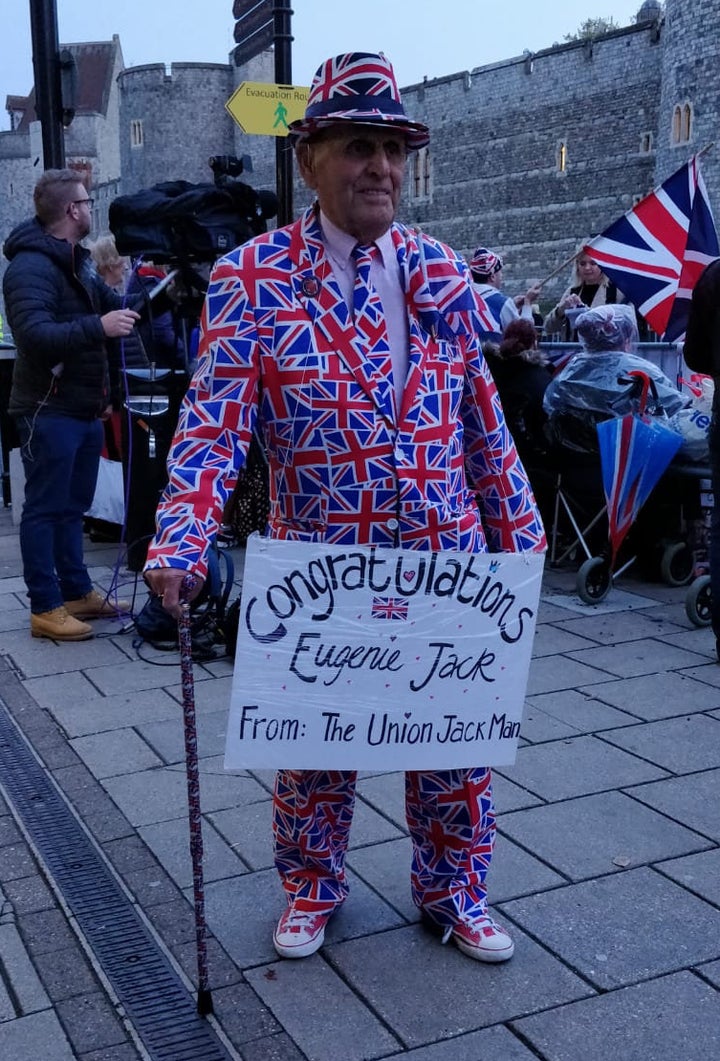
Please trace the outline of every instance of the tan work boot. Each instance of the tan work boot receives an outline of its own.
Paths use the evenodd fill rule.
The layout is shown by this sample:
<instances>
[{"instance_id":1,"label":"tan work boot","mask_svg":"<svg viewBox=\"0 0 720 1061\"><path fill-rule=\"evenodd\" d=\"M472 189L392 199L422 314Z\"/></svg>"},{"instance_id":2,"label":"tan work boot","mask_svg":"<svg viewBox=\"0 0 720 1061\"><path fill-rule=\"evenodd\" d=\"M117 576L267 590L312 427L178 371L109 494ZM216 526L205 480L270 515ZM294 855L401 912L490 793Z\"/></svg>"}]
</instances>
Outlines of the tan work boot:
<instances>
[{"instance_id":1,"label":"tan work boot","mask_svg":"<svg viewBox=\"0 0 720 1061\"><path fill-rule=\"evenodd\" d=\"M31 615L31 636L39 638L43 637L61 641L80 641L89 639L93 637L93 630L87 623L81 622L69 614L65 607L61 606L46 612Z\"/></svg>"},{"instance_id":2,"label":"tan work boot","mask_svg":"<svg viewBox=\"0 0 720 1061\"><path fill-rule=\"evenodd\" d=\"M130 603L126 601L108 599L93 588L92 590L79 599L65 602L65 608L68 614L78 619L91 619L105 617L110 617L130 612Z\"/></svg>"}]
</instances>

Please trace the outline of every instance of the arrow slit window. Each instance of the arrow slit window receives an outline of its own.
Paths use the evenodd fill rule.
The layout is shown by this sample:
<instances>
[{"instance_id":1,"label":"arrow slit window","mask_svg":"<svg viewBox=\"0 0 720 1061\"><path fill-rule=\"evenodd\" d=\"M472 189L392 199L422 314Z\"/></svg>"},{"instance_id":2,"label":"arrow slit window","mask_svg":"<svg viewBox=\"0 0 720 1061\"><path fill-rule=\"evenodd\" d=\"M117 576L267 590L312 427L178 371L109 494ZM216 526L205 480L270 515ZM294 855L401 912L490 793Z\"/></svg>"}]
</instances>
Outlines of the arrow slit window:
<instances>
[{"instance_id":1,"label":"arrow slit window","mask_svg":"<svg viewBox=\"0 0 720 1061\"><path fill-rule=\"evenodd\" d=\"M410 155L412 168L411 176L410 197L413 201L430 199L432 194L432 161L428 147L424 147Z\"/></svg>"},{"instance_id":2,"label":"arrow slit window","mask_svg":"<svg viewBox=\"0 0 720 1061\"><path fill-rule=\"evenodd\" d=\"M130 121L130 143L132 148L142 147L144 142L143 131L143 122L139 119Z\"/></svg>"}]
</instances>

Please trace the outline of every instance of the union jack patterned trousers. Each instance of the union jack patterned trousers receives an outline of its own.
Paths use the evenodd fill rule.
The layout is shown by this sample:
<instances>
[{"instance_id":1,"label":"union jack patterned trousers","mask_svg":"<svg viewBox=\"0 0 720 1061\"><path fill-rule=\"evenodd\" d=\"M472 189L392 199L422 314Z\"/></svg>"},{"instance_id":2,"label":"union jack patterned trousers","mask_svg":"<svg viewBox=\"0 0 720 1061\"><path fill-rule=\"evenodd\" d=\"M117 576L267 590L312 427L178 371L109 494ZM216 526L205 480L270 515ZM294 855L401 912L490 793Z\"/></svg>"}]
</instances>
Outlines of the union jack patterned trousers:
<instances>
[{"instance_id":1,"label":"union jack patterned trousers","mask_svg":"<svg viewBox=\"0 0 720 1061\"><path fill-rule=\"evenodd\" d=\"M413 901L443 927L486 914L486 877L494 846L495 820L489 768L433 772L408 772L405 776L406 815L413 848L410 880ZM288 899L303 909L326 909L340 905L348 895L345 860L355 800L356 773L337 771L279 771L275 784L273 827L275 863Z\"/></svg>"}]
</instances>

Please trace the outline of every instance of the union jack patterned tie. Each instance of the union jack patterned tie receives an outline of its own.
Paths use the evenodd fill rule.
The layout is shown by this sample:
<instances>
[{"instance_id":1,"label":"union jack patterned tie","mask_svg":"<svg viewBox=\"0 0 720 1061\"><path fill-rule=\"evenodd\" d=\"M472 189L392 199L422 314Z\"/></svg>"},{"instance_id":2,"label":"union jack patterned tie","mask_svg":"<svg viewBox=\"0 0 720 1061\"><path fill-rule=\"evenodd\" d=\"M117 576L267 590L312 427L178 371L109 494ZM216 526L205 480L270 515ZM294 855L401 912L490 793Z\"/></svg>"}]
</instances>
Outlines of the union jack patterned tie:
<instances>
[{"instance_id":1,"label":"union jack patterned tie","mask_svg":"<svg viewBox=\"0 0 720 1061\"><path fill-rule=\"evenodd\" d=\"M366 245L356 244L351 253L356 265L356 277L353 292L353 313L355 328L361 341L365 356L372 364L375 370L383 376L388 385L392 390L392 365L384 311L380 297L370 280L370 272L372 261L380 253L376 244Z\"/></svg>"}]
</instances>

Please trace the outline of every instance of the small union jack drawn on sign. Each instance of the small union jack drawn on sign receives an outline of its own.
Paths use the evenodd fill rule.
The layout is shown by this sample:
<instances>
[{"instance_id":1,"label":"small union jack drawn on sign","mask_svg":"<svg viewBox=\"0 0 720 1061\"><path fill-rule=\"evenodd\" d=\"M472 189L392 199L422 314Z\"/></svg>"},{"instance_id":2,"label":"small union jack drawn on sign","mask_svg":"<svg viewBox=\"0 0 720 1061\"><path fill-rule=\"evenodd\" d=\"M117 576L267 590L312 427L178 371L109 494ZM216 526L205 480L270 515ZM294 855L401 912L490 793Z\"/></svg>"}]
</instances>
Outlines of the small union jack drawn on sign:
<instances>
[{"instance_id":1,"label":"small union jack drawn on sign","mask_svg":"<svg viewBox=\"0 0 720 1061\"><path fill-rule=\"evenodd\" d=\"M409 605L407 601L401 598L381 597L374 597L372 602L371 617L378 619L401 620L407 620Z\"/></svg>"}]
</instances>

